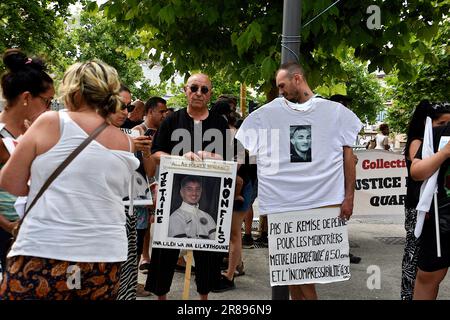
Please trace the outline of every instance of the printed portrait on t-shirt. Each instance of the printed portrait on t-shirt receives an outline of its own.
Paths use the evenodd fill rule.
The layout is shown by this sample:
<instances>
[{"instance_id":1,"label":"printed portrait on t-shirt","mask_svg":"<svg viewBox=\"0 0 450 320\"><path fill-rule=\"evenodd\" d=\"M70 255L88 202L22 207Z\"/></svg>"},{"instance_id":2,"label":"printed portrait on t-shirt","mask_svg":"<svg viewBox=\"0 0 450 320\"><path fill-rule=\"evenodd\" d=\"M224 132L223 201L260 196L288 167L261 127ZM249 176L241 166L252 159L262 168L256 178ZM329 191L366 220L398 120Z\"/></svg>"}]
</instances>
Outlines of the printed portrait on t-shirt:
<instances>
[{"instance_id":1,"label":"printed portrait on t-shirt","mask_svg":"<svg viewBox=\"0 0 450 320\"><path fill-rule=\"evenodd\" d=\"M312 140L311 131L311 125L297 125L295 126L290 126L290 156L291 162L312 162L311 149L311 144Z\"/></svg>"},{"instance_id":2,"label":"printed portrait on t-shirt","mask_svg":"<svg viewBox=\"0 0 450 320\"><path fill-rule=\"evenodd\" d=\"M221 181L220 177L211 177L195 175L174 174L173 182L172 197L169 222L168 236L176 238L189 238L211 240L215 240L218 207L220 191Z\"/></svg>"}]
</instances>

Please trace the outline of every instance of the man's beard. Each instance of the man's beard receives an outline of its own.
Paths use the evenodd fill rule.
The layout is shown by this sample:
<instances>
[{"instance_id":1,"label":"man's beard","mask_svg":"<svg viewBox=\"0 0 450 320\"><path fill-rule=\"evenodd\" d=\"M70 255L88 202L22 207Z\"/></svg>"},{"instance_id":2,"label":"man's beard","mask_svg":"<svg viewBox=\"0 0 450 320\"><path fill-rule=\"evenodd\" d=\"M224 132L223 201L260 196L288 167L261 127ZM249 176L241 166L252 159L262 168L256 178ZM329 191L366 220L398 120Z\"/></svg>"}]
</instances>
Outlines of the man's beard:
<instances>
[{"instance_id":1,"label":"man's beard","mask_svg":"<svg viewBox=\"0 0 450 320\"><path fill-rule=\"evenodd\" d=\"M299 103L300 99L300 92L297 90L295 90L292 94L291 96L287 95L287 97L285 97L287 100L293 103Z\"/></svg>"}]
</instances>

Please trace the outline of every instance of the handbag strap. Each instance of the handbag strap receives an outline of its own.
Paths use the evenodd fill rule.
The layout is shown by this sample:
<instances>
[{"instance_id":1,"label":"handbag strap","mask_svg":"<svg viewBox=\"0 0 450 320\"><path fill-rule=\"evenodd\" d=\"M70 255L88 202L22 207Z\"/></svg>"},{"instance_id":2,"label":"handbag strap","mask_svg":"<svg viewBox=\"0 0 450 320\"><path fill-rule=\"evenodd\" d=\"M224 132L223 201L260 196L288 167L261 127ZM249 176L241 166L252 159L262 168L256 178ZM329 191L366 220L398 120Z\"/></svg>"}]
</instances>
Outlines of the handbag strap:
<instances>
[{"instance_id":1,"label":"handbag strap","mask_svg":"<svg viewBox=\"0 0 450 320\"><path fill-rule=\"evenodd\" d=\"M49 186L59 175L76 157L82 150L88 146L90 142L96 138L108 125L108 123L104 122L91 133L72 153L58 166L43 185L40 190L34 198L30 205L26 210L22 219L23 220L27 214L35 204Z\"/></svg>"}]
</instances>

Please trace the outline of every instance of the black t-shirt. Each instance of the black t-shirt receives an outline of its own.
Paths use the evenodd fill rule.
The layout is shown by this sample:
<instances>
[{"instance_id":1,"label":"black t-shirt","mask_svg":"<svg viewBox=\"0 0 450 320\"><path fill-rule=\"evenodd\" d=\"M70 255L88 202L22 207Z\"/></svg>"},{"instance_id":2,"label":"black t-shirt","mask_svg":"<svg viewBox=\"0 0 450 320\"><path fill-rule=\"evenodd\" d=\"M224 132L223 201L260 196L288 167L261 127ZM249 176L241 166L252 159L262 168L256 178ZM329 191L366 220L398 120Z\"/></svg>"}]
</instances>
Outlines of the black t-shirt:
<instances>
[{"instance_id":1,"label":"black t-shirt","mask_svg":"<svg viewBox=\"0 0 450 320\"><path fill-rule=\"evenodd\" d=\"M177 155L181 156L190 151L196 153L203 150L219 154L225 159L227 154L230 154L226 150L230 140L226 138L227 134L228 124L224 118L210 112L206 119L197 123L188 115L186 108L177 111L164 120L154 137L152 147L152 153L160 151L173 155ZM214 143L216 139L220 139L221 143ZM214 144L217 148L213 148Z\"/></svg>"},{"instance_id":2,"label":"black t-shirt","mask_svg":"<svg viewBox=\"0 0 450 320\"><path fill-rule=\"evenodd\" d=\"M437 181L438 187L438 201L439 213L446 214L446 215L450 214L450 159L447 159L440 167ZM433 138L434 152L438 152L440 139L445 136L450 137L450 125L445 126L437 127L433 129ZM422 159L422 144L415 158ZM434 211L434 205L433 203L430 209L430 213Z\"/></svg>"},{"instance_id":3,"label":"black t-shirt","mask_svg":"<svg viewBox=\"0 0 450 320\"><path fill-rule=\"evenodd\" d=\"M127 118L121 127L122 128L131 129L138 125L139 125L144 122L143 120L133 121L132 121L128 118Z\"/></svg>"}]
</instances>

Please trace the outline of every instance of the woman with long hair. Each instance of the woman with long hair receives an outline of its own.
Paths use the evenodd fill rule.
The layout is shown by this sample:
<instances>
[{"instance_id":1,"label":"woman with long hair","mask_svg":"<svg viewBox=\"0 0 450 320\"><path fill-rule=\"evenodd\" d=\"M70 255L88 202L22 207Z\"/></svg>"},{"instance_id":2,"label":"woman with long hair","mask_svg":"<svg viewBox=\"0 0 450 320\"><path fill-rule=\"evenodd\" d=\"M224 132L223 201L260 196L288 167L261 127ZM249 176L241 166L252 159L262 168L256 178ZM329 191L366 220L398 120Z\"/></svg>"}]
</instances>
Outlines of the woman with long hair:
<instances>
[{"instance_id":1,"label":"woman with long hair","mask_svg":"<svg viewBox=\"0 0 450 320\"><path fill-rule=\"evenodd\" d=\"M401 297L402 300L412 300L417 270L417 266L419 251L419 242L414 233L416 223L417 213L416 207L419 199L420 189L422 182L413 180L411 176L411 165L418 151L424 136L426 118L430 117L432 120L433 127L445 125L450 119L450 109L448 105L432 104L427 100L422 100L416 108L411 118L408 129L405 150L405 157L407 166L408 176L407 192L405 206L405 220L406 240L402 266Z\"/></svg>"}]
</instances>

